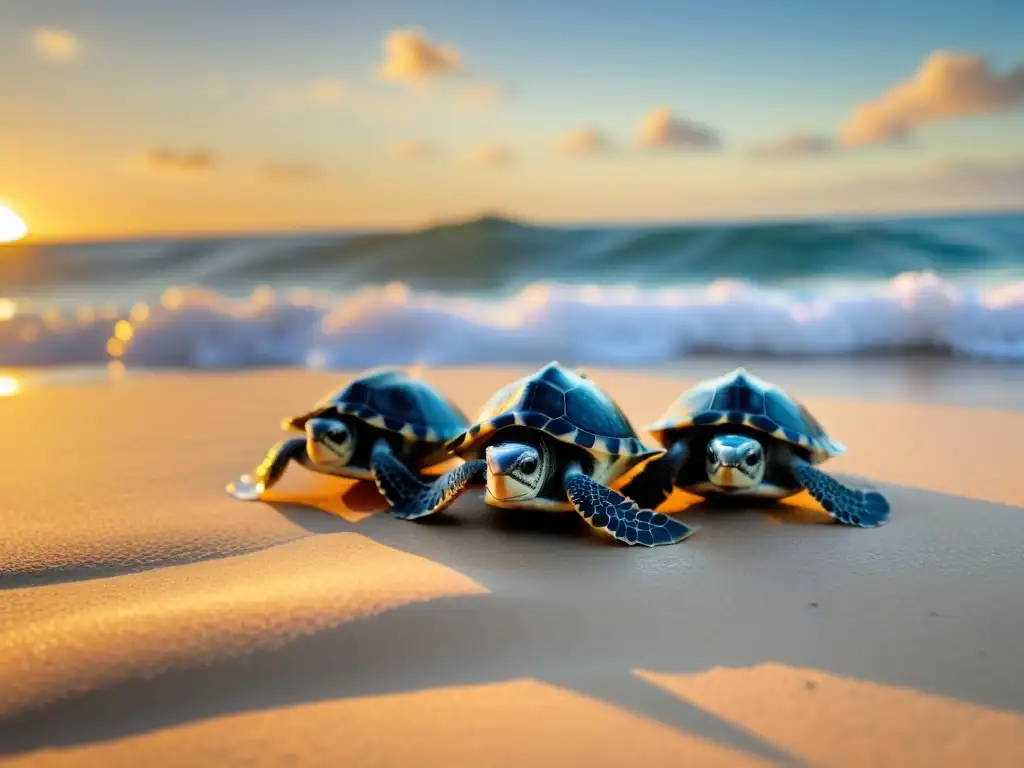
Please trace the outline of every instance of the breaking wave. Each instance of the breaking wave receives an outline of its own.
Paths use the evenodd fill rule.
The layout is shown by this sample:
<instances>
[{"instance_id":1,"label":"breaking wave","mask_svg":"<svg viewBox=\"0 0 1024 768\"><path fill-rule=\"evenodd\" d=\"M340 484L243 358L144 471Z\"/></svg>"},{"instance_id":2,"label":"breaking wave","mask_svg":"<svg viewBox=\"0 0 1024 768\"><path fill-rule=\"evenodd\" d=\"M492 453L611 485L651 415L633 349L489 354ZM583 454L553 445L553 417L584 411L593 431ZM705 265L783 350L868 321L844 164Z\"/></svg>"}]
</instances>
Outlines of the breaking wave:
<instances>
[{"instance_id":1,"label":"breaking wave","mask_svg":"<svg viewBox=\"0 0 1024 768\"><path fill-rule=\"evenodd\" d=\"M0 366L123 364L127 366L214 369L281 366L334 369L393 364L537 363L556 358L570 364L604 365L657 364L699 353L731 353L797 356L826 356L925 350L954 355L1012 360L1024 359L1024 280L987 288L967 288L927 270L906 272L888 280L793 290L734 280L716 280L701 286L660 288L617 285L535 283L502 297L475 297L413 289L402 283L365 287L345 295L299 289L258 288L245 298L233 298L208 287L167 288L158 299L117 306L39 310L0 300Z\"/></svg>"}]
</instances>

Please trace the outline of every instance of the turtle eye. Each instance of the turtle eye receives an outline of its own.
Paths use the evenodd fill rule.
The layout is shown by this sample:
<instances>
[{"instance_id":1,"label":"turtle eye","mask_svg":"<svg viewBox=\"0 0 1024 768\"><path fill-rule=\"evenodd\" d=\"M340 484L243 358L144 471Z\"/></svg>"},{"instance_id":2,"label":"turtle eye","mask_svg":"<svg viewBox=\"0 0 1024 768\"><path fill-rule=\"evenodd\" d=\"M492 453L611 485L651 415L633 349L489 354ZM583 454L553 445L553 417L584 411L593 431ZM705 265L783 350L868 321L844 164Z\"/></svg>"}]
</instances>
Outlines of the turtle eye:
<instances>
[{"instance_id":1,"label":"turtle eye","mask_svg":"<svg viewBox=\"0 0 1024 768\"><path fill-rule=\"evenodd\" d=\"M707 448L707 460L712 463L717 462L717 456L714 450L710 444L709 444Z\"/></svg>"},{"instance_id":2,"label":"turtle eye","mask_svg":"<svg viewBox=\"0 0 1024 768\"><path fill-rule=\"evenodd\" d=\"M752 452L745 457L745 463L749 466L753 467L757 464L759 460L759 456L757 452Z\"/></svg>"},{"instance_id":3,"label":"turtle eye","mask_svg":"<svg viewBox=\"0 0 1024 768\"><path fill-rule=\"evenodd\" d=\"M526 456L519 464L518 469L525 474L529 475L535 472L537 468L537 459L533 456Z\"/></svg>"}]
</instances>

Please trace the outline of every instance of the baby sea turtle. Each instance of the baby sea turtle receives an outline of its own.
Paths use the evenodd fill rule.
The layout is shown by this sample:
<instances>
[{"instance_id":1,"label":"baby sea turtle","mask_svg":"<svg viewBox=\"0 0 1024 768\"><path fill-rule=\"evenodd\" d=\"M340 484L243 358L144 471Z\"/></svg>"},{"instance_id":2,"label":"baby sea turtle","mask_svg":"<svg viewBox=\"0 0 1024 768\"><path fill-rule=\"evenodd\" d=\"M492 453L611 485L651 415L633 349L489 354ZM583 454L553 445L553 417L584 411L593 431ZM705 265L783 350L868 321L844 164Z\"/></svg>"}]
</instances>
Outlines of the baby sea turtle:
<instances>
[{"instance_id":1,"label":"baby sea turtle","mask_svg":"<svg viewBox=\"0 0 1024 768\"><path fill-rule=\"evenodd\" d=\"M393 515L411 520L438 512L450 504L472 478L486 475L486 503L496 507L579 513L588 524L627 544L653 546L680 542L694 532L691 528L665 515L641 508L631 499L614 490L643 465L665 451L643 445L629 421L612 399L591 380L553 361L539 370L502 388L484 406L475 424L450 441L449 448L466 462L430 484L421 482L390 454L373 455L379 466L375 479L382 494L392 506Z\"/></svg>"},{"instance_id":2,"label":"baby sea turtle","mask_svg":"<svg viewBox=\"0 0 1024 768\"><path fill-rule=\"evenodd\" d=\"M374 473L373 456L386 456L416 472L451 459L445 443L469 427L468 417L436 389L424 381L412 378L400 370L386 368L368 371L325 396L308 412L283 421L283 429L302 432L305 436L282 440L272 447L252 477L244 476L226 487L229 493L239 499L254 500L281 478L289 462L293 461L315 472L351 478L370 479Z\"/></svg>"},{"instance_id":3,"label":"baby sea turtle","mask_svg":"<svg viewBox=\"0 0 1024 768\"><path fill-rule=\"evenodd\" d=\"M813 466L846 452L846 447L830 438L811 412L781 389L738 368L728 374L698 384L678 398L658 421L646 428L668 451L662 458L645 466L623 491L654 509L671 494L674 485L696 494L750 495L775 500L806 490L835 519L845 524L863 527L879 527L889 519L890 505L880 493L849 488Z\"/></svg>"}]
</instances>

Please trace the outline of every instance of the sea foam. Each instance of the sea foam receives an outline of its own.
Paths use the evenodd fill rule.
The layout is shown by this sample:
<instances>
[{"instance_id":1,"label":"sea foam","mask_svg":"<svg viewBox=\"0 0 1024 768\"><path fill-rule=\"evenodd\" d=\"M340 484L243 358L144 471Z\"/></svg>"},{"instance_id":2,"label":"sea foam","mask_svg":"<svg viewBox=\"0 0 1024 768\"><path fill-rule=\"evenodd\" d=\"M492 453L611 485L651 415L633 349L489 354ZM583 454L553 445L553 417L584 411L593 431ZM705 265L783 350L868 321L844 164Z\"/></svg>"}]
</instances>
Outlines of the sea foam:
<instances>
[{"instance_id":1,"label":"sea foam","mask_svg":"<svg viewBox=\"0 0 1024 768\"><path fill-rule=\"evenodd\" d=\"M890 281L797 291L763 287L734 280L719 280L698 288L643 289L631 286L590 286L535 283L505 298L472 298L412 290L400 283L363 288L345 297L306 290L258 289L245 299L233 299L203 287L172 287L151 305L139 302L128 311L107 307L79 307L73 314L0 304L0 366L118 363L128 366L215 369L279 366L334 369L393 364L535 363L552 359L591 365L656 364L698 353L827 356L925 350L972 357L1024 359L1024 281L982 290L953 285L929 271L903 273Z\"/></svg>"}]
</instances>

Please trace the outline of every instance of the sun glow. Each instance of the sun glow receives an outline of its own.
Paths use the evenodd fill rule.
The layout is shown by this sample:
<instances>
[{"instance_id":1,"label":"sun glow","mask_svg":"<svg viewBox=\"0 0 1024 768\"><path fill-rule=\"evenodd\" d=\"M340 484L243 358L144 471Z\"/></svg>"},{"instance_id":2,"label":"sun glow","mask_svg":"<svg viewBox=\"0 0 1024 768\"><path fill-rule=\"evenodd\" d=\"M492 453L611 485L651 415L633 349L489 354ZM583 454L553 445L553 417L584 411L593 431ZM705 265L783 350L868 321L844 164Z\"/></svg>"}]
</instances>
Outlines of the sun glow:
<instances>
[{"instance_id":1,"label":"sun glow","mask_svg":"<svg viewBox=\"0 0 1024 768\"><path fill-rule=\"evenodd\" d=\"M17 378L10 376L0 376L0 397L10 397L18 394L20 390L20 384Z\"/></svg>"},{"instance_id":2,"label":"sun glow","mask_svg":"<svg viewBox=\"0 0 1024 768\"><path fill-rule=\"evenodd\" d=\"M9 243L22 239L28 232L28 228L24 221L20 216L7 206L0 205L0 243Z\"/></svg>"}]
</instances>

